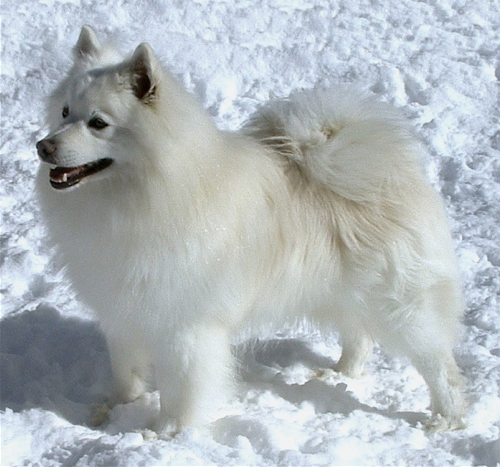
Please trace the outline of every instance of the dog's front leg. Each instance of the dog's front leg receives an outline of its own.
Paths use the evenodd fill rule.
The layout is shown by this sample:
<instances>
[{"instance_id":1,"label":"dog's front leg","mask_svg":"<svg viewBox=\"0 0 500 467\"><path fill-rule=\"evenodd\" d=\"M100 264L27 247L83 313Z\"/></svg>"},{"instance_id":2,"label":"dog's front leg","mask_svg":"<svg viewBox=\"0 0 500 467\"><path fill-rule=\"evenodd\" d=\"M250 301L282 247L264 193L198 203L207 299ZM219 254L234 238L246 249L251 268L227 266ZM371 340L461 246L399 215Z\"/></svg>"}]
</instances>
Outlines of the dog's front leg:
<instances>
[{"instance_id":1,"label":"dog's front leg","mask_svg":"<svg viewBox=\"0 0 500 467\"><path fill-rule=\"evenodd\" d=\"M186 330L182 330L171 335L171 339L161 351L156 353L155 360L156 376L160 397L160 414L154 428L160 435L169 435L189 426L200 426L209 421L214 412L223 400L227 398L230 392L232 384L232 358L230 348L230 341L229 330L222 323L207 323L197 325Z\"/></svg>"},{"instance_id":2,"label":"dog's front leg","mask_svg":"<svg viewBox=\"0 0 500 467\"><path fill-rule=\"evenodd\" d=\"M134 342L129 335L108 335L107 339L113 378L113 404L131 402L140 396L145 392L149 369L149 361L143 347Z\"/></svg>"}]
</instances>

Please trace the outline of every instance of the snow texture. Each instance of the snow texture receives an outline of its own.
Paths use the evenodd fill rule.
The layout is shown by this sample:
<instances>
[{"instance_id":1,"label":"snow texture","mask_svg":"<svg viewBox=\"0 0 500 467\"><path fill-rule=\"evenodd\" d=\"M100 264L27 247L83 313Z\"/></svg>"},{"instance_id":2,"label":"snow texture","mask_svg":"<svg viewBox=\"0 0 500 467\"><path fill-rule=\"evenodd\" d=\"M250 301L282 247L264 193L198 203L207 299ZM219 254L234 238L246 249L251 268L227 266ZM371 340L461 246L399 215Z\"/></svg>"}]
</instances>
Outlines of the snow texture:
<instances>
[{"instance_id":1,"label":"snow texture","mask_svg":"<svg viewBox=\"0 0 500 467\"><path fill-rule=\"evenodd\" d=\"M500 465L500 2L491 0L109 0L19 0L1 2L1 202L2 206L1 241L1 466L280 465L284 466L329 465ZM397 106L411 121L428 150L427 169L430 180L443 195L450 215L467 301L463 338L455 353L467 383L470 417L466 430L427 436L421 425L428 415L429 394L420 376L406 361L390 359L378 348L363 378L355 380L316 371L337 361L341 349L335 340L326 342L307 329L276 335L235 349L240 359L242 381L235 399L222 408L212 433L188 428L169 441L156 439L145 428L158 409L158 395L152 392L133 403L111 409L107 424L96 428L88 424L92 405L101 403L110 393L110 369L105 343L93 316L76 297L63 273L53 266L54 253L46 244L34 190L34 174L38 165L34 144L43 134L44 99L71 65L71 51L82 24L91 24L101 36L127 52L147 40L161 59L204 104L221 128L236 129L259 104L272 96L286 96L294 89L356 82Z\"/></svg>"}]
</instances>

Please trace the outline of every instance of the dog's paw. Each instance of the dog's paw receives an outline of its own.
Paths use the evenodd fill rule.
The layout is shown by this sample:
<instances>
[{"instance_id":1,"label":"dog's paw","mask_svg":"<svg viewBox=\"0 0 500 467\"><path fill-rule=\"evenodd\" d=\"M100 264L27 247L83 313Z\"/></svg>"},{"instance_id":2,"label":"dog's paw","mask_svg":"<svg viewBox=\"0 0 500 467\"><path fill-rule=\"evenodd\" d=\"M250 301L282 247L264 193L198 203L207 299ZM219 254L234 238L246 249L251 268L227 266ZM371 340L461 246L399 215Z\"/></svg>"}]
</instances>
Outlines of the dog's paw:
<instances>
[{"instance_id":1,"label":"dog's paw","mask_svg":"<svg viewBox=\"0 0 500 467\"><path fill-rule=\"evenodd\" d=\"M110 405L106 402L101 403L96 403L91 406L91 411L89 419L89 425L92 427L96 427L100 426L109 421L109 416L111 409Z\"/></svg>"},{"instance_id":2,"label":"dog's paw","mask_svg":"<svg viewBox=\"0 0 500 467\"><path fill-rule=\"evenodd\" d=\"M340 374L338 372L331 368L321 368L323 369L318 369L312 370L311 375L311 379L314 378L324 382L328 382L339 378Z\"/></svg>"},{"instance_id":3,"label":"dog's paw","mask_svg":"<svg viewBox=\"0 0 500 467\"><path fill-rule=\"evenodd\" d=\"M366 375L363 364L352 362L340 361L334 366L334 371L346 377L353 379L359 379Z\"/></svg>"},{"instance_id":4,"label":"dog's paw","mask_svg":"<svg viewBox=\"0 0 500 467\"><path fill-rule=\"evenodd\" d=\"M151 424L149 429L145 430L145 432L150 434L150 436L156 436L156 439L159 439L168 441L174 438L180 431L177 427L175 423L171 420L166 421L159 417L155 422Z\"/></svg>"},{"instance_id":5,"label":"dog's paw","mask_svg":"<svg viewBox=\"0 0 500 467\"><path fill-rule=\"evenodd\" d=\"M155 441L159 439L167 440L171 440L172 436L168 437L160 436L157 432L147 428L146 429L140 430L140 433L143 437L144 441L148 442Z\"/></svg>"},{"instance_id":6,"label":"dog's paw","mask_svg":"<svg viewBox=\"0 0 500 467\"><path fill-rule=\"evenodd\" d=\"M319 369L314 371L314 377L322 381L328 382L329 381L343 379L345 378L358 379L366 375L365 371L361 370L361 371L350 372L340 368L335 367L331 368Z\"/></svg>"},{"instance_id":7,"label":"dog's paw","mask_svg":"<svg viewBox=\"0 0 500 467\"><path fill-rule=\"evenodd\" d=\"M461 416L449 417L445 417L440 414L433 414L432 416L425 426L426 431L430 434L446 431L460 430L466 428L466 423L465 418Z\"/></svg>"}]
</instances>

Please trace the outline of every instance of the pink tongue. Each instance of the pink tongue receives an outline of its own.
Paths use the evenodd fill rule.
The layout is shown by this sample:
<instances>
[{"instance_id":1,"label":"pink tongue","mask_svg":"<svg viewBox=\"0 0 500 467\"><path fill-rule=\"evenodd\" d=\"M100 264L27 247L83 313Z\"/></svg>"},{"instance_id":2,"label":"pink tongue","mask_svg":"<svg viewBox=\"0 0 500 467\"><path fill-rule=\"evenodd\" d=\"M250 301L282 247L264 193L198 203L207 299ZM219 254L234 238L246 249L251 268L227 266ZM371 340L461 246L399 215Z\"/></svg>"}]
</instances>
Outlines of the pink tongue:
<instances>
[{"instance_id":1,"label":"pink tongue","mask_svg":"<svg viewBox=\"0 0 500 467\"><path fill-rule=\"evenodd\" d=\"M78 176L82 169L81 167L75 167L71 168L65 167L57 167L50 170L50 179L57 182L65 181L72 177Z\"/></svg>"}]
</instances>

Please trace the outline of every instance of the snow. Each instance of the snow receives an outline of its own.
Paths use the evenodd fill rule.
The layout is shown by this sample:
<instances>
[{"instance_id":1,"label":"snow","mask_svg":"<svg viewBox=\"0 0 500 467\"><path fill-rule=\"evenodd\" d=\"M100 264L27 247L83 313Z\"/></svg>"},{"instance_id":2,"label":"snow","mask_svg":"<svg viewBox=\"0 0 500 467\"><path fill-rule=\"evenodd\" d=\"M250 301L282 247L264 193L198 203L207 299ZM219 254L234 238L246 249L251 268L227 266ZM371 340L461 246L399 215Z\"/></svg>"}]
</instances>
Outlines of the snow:
<instances>
[{"instance_id":1,"label":"snow","mask_svg":"<svg viewBox=\"0 0 500 467\"><path fill-rule=\"evenodd\" d=\"M184 1L140 0L18 0L2 2L1 49L1 283L1 465L16 466L290 465L499 465L500 457L500 3L490 0L203 0ZM132 51L139 42L148 41L159 56L199 98L222 128L236 129L257 105L272 96L285 96L293 89L355 81L396 105L410 119L429 151L427 170L432 183L443 193L451 220L467 301L463 338L455 353L466 380L471 412L466 430L428 436L421 427L428 414L429 395L421 377L406 361L390 359L378 347L363 379L353 380L317 370L329 366L339 358L340 348L336 340L325 342L307 328L263 339L250 348L238 346L242 378L236 397L223 407L211 432L187 428L170 441L157 439L145 428L158 409L158 394L150 393L130 404L111 409L108 423L96 428L89 424L91 414L110 392L110 369L105 343L92 314L75 297L70 285L52 261L54 254L47 246L33 189L37 160L33 144L43 136L43 100L70 66L72 46L85 22L125 51Z\"/></svg>"}]
</instances>

